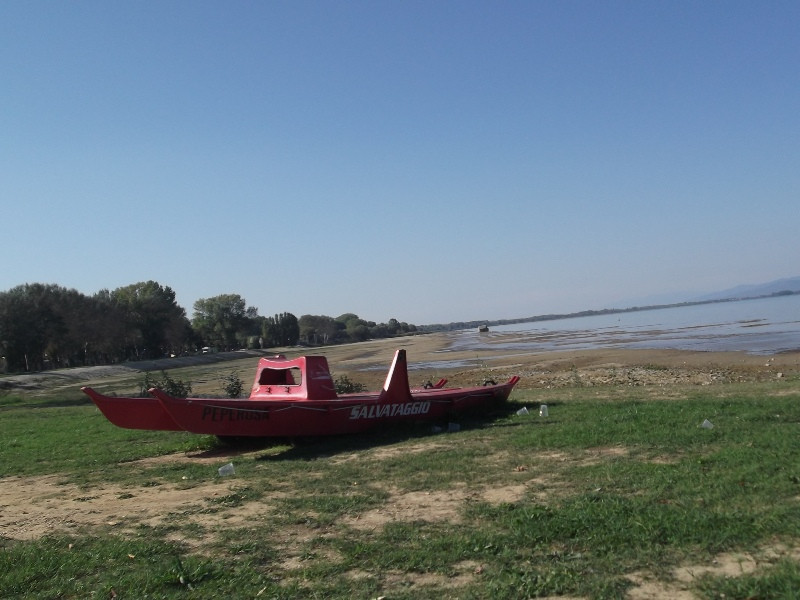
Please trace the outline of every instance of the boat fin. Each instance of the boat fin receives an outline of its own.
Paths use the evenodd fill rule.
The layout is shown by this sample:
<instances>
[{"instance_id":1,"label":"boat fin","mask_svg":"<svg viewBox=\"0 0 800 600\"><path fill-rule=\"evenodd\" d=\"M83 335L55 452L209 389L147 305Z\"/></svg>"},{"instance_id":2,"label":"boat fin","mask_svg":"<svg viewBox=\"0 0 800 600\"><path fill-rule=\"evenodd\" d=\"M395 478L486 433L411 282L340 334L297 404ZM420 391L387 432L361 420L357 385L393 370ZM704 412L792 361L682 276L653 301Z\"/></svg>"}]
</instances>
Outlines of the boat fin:
<instances>
[{"instance_id":1,"label":"boat fin","mask_svg":"<svg viewBox=\"0 0 800 600\"><path fill-rule=\"evenodd\" d=\"M80 388L82 392L92 399L94 401L97 399L102 399L102 395L97 392L92 388L88 386L84 386Z\"/></svg>"},{"instance_id":2,"label":"boat fin","mask_svg":"<svg viewBox=\"0 0 800 600\"><path fill-rule=\"evenodd\" d=\"M406 352L403 348L396 351L396 352L378 401L385 402L405 402L412 399L408 378Z\"/></svg>"}]
</instances>

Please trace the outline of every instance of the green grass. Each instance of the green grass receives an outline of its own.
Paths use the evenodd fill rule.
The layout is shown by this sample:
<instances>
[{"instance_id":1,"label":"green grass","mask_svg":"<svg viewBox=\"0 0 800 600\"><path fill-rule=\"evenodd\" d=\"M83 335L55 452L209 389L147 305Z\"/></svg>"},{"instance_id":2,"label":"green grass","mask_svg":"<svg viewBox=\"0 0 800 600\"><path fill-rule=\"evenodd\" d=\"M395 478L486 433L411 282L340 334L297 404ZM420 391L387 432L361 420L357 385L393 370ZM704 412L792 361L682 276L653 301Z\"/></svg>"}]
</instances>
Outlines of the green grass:
<instances>
[{"instance_id":1,"label":"green grass","mask_svg":"<svg viewBox=\"0 0 800 600\"><path fill-rule=\"evenodd\" d=\"M37 404L15 401L0 406L0 470L4 477L56 474L88 491L113 484L135 496L154 486L198 486L219 481L215 463L185 461L132 463L140 458L187 451L217 453L219 465L232 459L238 471L219 495L198 498L198 504L160 525L139 524L124 532L100 523L70 535L57 532L29 542L0 537L0 598L203 598L226 595L232 598L519 598L563 595L586 598L625 598L634 574L645 573L673 591L676 566L708 565L730 552L763 557L759 569L730 576L703 574L687 584L698 598L793 598L800 587L800 435L800 383L790 382L642 390L638 388L529 390L516 391L508 411L489 421L461 421L461 432L433 435L426 424L350 438L335 438L296 445L268 444L241 454L217 446L214 438L170 432L125 431L112 426L91 406L48 397ZM550 417L517 416L514 411L524 404L531 409L548 403ZM239 510L252 511L247 518L224 520ZM198 517L210 515L222 519L212 523ZM491 494L508 490L504 501ZM707 418L714 429L700 427Z\"/></svg>"},{"instance_id":2,"label":"green grass","mask_svg":"<svg viewBox=\"0 0 800 600\"><path fill-rule=\"evenodd\" d=\"M2 432L0 439L0 477L63 473L74 480L90 478L91 473L105 470L114 471L117 464L142 458L208 446L211 440L182 433L171 435L164 432L131 431L113 427L92 404L68 407L30 406L0 408Z\"/></svg>"}]
</instances>

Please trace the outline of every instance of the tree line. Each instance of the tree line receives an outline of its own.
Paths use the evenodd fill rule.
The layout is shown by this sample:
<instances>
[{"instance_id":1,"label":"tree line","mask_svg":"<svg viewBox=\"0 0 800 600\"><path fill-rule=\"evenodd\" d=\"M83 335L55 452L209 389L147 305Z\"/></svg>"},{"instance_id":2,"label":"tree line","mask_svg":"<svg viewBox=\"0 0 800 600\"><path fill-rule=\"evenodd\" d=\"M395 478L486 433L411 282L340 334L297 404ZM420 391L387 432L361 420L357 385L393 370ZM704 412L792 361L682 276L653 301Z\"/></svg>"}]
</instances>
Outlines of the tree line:
<instances>
[{"instance_id":1,"label":"tree line","mask_svg":"<svg viewBox=\"0 0 800 600\"><path fill-rule=\"evenodd\" d=\"M105 289L91 296L54 284L24 284L0 293L0 372L34 371L64 367L98 365L182 355L208 350L255 349L298 345L322 345L396 336L416 332L418 327L394 319L378 324L348 313L335 318L323 315L303 315L299 318L288 312L263 317L238 294L224 294L194 302L192 318L177 304L173 290L154 281L134 283L111 291Z\"/></svg>"}]
</instances>

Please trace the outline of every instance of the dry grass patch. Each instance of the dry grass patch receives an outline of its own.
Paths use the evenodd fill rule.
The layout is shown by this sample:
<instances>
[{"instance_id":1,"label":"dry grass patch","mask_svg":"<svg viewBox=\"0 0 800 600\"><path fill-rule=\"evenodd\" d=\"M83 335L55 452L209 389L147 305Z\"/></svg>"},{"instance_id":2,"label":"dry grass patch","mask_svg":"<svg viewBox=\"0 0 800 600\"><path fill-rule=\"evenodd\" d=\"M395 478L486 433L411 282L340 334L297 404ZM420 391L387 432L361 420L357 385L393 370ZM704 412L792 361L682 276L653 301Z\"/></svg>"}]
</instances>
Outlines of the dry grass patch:
<instances>
[{"instance_id":1,"label":"dry grass patch","mask_svg":"<svg viewBox=\"0 0 800 600\"><path fill-rule=\"evenodd\" d=\"M167 483L153 486L132 488L113 485L84 489L72 484L65 484L60 476L47 476L23 478L13 477L4 479L0 494L0 536L17 540L32 540L54 533L77 533L81 531L111 528L130 535L140 525L156 527L179 521L193 523L209 530L215 530L222 526L229 527L240 526L252 522L254 515L264 514L264 502L251 503L215 510L214 502L237 490L228 480L187 487Z\"/></svg>"},{"instance_id":2,"label":"dry grass patch","mask_svg":"<svg viewBox=\"0 0 800 600\"><path fill-rule=\"evenodd\" d=\"M696 600L700 597L691 591L697 579L708 576L719 578L734 578L758 572L773 565L782 559L789 558L796 561L800 558L800 548L777 544L771 547L761 548L754 552L735 552L721 554L715 557L707 564L682 565L672 570L670 579L664 580L649 572L638 572L630 574L627 578L635 585L627 593L628 600L660 600L666 598L681 600Z\"/></svg>"},{"instance_id":3,"label":"dry grass patch","mask_svg":"<svg viewBox=\"0 0 800 600\"><path fill-rule=\"evenodd\" d=\"M464 561L453 566L452 573L446 575L439 573L407 573L396 571L389 571L383 574L383 584L388 589L402 589L407 592L427 588L439 590L453 590L472 584L482 571L481 565L473 561ZM356 579L370 577L371 574L360 571L355 571L350 574L351 579ZM392 597L390 593L386 598Z\"/></svg>"},{"instance_id":4,"label":"dry grass patch","mask_svg":"<svg viewBox=\"0 0 800 600\"><path fill-rule=\"evenodd\" d=\"M319 531L311 532L296 531L296 535L288 536L282 532L279 549L285 557L279 564L280 568L288 572L299 571L307 567L309 561L321 561L330 564L339 564L342 560L341 554L330 548L317 548L311 553L307 553L304 549L307 545L320 536Z\"/></svg>"},{"instance_id":5,"label":"dry grass patch","mask_svg":"<svg viewBox=\"0 0 800 600\"><path fill-rule=\"evenodd\" d=\"M577 462L581 465L596 465L606 461L628 456L630 452L628 448L621 446L611 446L605 447L590 448L586 449L584 456L577 459Z\"/></svg>"},{"instance_id":6,"label":"dry grass patch","mask_svg":"<svg viewBox=\"0 0 800 600\"><path fill-rule=\"evenodd\" d=\"M461 521L460 512L461 507L469 494L465 486L462 484L445 491L423 491L403 492L397 489L391 490L387 501L380 507L343 520L344 524L360 530L377 530L392 522L426 521L431 522L443 521L456 524Z\"/></svg>"},{"instance_id":7,"label":"dry grass patch","mask_svg":"<svg viewBox=\"0 0 800 600\"><path fill-rule=\"evenodd\" d=\"M380 461L393 459L402 456L445 450L449 448L447 444L429 441L426 441L415 444L402 443L376 447L370 449L339 455L331 459L331 464L337 465L356 460L361 461L371 459Z\"/></svg>"}]
</instances>

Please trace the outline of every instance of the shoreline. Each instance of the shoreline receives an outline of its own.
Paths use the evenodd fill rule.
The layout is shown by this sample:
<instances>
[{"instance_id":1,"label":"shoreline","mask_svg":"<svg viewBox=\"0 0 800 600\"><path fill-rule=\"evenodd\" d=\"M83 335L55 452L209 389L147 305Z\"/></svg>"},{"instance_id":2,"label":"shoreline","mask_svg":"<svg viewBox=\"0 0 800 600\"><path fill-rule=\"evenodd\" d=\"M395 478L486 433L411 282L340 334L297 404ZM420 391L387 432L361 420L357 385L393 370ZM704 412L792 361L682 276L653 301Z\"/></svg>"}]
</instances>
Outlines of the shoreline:
<instances>
[{"instance_id":1,"label":"shoreline","mask_svg":"<svg viewBox=\"0 0 800 600\"><path fill-rule=\"evenodd\" d=\"M449 380L448 385L475 385L488 378L500 381L514 375L521 375L520 388L560 387L580 382L591 385L663 385L684 383L706 385L712 383L781 380L800 375L800 352L796 351L770 355L755 355L740 351L697 351L674 349L645 349L603 348L534 352L504 348L450 349L454 332L438 333L374 341L318 349L314 352L326 356L334 375L344 373L367 381L370 389L380 386L397 347L406 349L409 367L409 380L413 386L445 375Z\"/></svg>"},{"instance_id":2,"label":"shoreline","mask_svg":"<svg viewBox=\"0 0 800 600\"><path fill-rule=\"evenodd\" d=\"M755 355L740 351L698 351L674 349L646 349L604 348L533 351L503 347L453 348L453 339L464 332L437 332L418 335L315 348L296 347L237 352L106 366L82 367L35 373L0 376L0 392L42 391L52 388L79 387L88 381L141 372L244 361L257 361L258 356L281 353L291 357L302 355L321 355L326 357L334 377L345 375L371 389L378 389L382 386L396 349L403 348L407 353L410 384L414 386L443 377L448 378L448 386L479 386L486 378L500 382L514 375L520 375L519 389L575 385L667 385L684 383L702 385L714 383L781 380L800 376L800 350L769 355Z\"/></svg>"}]
</instances>

